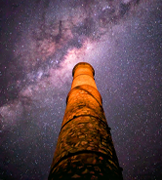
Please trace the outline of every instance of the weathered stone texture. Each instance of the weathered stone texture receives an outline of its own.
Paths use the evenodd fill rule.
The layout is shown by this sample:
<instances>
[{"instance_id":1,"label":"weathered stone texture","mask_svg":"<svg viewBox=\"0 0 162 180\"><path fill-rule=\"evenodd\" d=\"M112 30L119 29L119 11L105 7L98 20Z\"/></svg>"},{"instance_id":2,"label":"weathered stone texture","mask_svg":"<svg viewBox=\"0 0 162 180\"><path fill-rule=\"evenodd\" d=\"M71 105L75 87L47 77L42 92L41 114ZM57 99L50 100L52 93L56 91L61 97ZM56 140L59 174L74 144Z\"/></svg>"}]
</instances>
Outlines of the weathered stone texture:
<instances>
[{"instance_id":1,"label":"weathered stone texture","mask_svg":"<svg viewBox=\"0 0 162 180\"><path fill-rule=\"evenodd\" d=\"M87 152L82 152L77 154L77 153L73 156L71 156L66 159L64 159L55 167L54 168L52 172L56 175L50 178L54 180L57 179L67 179L65 180L72 179L80 179L99 180L112 180L121 179L121 174L117 171L120 171L116 167L112 165L114 163L112 161L108 161L107 157L101 153L94 153L90 151L89 153Z\"/></svg>"},{"instance_id":2,"label":"weathered stone texture","mask_svg":"<svg viewBox=\"0 0 162 180\"><path fill-rule=\"evenodd\" d=\"M93 79L94 72L93 68L87 63L80 63L74 67L73 72L74 77L71 89L67 97L67 105L65 113L54 156L49 177L49 179L104 179L111 180L113 179L122 180L122 176L121 169L119 166L112 140L111 138L110 129L107 124L105 116L102 105L102 100L100 95L95 84L94 77Z\"/></svg>"}]
</instances>

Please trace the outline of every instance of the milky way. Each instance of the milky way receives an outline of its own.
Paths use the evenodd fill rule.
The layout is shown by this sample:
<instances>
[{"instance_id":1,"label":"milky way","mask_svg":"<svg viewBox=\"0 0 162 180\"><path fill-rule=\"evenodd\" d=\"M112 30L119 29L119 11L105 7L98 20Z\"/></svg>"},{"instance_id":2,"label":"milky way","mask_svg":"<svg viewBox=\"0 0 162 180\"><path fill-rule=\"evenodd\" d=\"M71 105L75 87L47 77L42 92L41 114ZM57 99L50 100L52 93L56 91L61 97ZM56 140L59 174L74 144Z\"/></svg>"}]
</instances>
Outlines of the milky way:
<instances>
[{"instance_id":1,"label":"milky way","mask_svg":"<svg viewBox=\"0 0 162 180\"><path fill-rule=\"evenodd\" d=\"M0 61L0 179L47 179L63 117L66 104L65 101L72 82L72 69L77 62L84 61L90 63L94 67L96 74L95 78L97 86L102 96L104 108L109 126L111 127L112 136L120 165L123 169L123 175L125 180L136 179L161 179L162 157L162 82L162 2L159 0L103 0L99 1L95 0L46 0L24 1L9 0L0 3L0 52L1 56Z\"/></svg>"}]
</instances>

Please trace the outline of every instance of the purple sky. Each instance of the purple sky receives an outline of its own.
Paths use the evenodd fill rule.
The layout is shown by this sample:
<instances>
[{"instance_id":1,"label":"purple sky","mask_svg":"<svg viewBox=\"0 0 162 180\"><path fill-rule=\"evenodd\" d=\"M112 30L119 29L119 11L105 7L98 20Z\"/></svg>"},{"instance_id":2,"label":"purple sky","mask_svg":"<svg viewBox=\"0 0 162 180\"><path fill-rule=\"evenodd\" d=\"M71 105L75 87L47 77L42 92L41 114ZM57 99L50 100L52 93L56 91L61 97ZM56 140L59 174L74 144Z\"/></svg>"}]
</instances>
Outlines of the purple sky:
<instances>
[{"instance_id":1,"label":"purple sky","mask_svg":"<svg viewBox=\"0 0 162 180\"><path fill-rule=\"evenodd\" d=\"M162 134L162 0L156 0L52 0L26 0L22 1L18 0L1 0L0 3L0 179L5 180L19 179L24 180L30 179L35 180L40 179L45 180L48 176L66 105L66 97L70 89L72 80L72 69L76 63L82 61L90 63L95 68L95 78L98 89L102 96L104 108L108 124L111 128L112 137L119 161L120 165L123 169L124 180L162 180Z\"/></svg>"}]
</instances>

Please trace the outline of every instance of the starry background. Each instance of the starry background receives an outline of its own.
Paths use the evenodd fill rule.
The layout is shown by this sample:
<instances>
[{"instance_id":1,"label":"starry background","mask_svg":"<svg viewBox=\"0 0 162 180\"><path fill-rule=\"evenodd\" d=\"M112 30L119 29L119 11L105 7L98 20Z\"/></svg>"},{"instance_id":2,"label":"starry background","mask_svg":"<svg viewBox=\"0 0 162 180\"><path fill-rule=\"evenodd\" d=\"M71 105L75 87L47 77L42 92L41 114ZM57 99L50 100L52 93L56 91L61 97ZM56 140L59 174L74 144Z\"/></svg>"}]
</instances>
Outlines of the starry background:
<instances>
[{"instance_id":1,"label":"starry background","mask_svg":"<svg viewBox=\"0 0 162 180\"><path fill-rule=\"evenodd\" d=\"M72 69L74 65L81 61L90 63L94 68L96 73L95 78L98 89L102 95L104 108L108 124L111 128L112 137L119 161L120 165L123 169L123 175L125 180L156 180L162 179L162 66L162 0L156 0L52 0L0 0L0 179L5 180L20 179L22 180L31 179L35 180L40 179L45 180L48 176L61 124L66 106L65 100L71 86L72 78Z\"/></svg>"}]
</instances>

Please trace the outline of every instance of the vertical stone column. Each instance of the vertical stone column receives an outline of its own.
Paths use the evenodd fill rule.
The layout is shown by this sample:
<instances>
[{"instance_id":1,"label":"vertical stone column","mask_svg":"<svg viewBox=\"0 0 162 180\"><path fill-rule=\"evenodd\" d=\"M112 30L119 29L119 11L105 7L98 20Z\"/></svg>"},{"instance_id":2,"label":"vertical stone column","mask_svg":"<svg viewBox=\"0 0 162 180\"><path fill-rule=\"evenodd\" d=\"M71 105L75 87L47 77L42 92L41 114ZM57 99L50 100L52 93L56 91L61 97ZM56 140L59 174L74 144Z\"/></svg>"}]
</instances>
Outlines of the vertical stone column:
<instances>
[{"instance_id":1,"label":"vertical stone column","mask_svg":"<svg viewBox=\"0 0 162 180\"><path fill-rule=\"evenodd\" d=\"M67 104L56 148L49 176L49 180L66 179L96 179L100 180L104 179L109 180L122 180L122 174L115 151L111 137L110 130L107 124L105 116L102 105L102 100L97 88L94 78L95 73L93 68L90 64L83 62L76 64L73 70L73 80L71 88L66 101Z\"/></svg>"}]
</instances>

